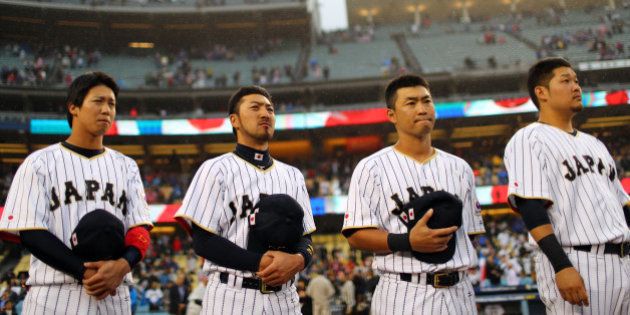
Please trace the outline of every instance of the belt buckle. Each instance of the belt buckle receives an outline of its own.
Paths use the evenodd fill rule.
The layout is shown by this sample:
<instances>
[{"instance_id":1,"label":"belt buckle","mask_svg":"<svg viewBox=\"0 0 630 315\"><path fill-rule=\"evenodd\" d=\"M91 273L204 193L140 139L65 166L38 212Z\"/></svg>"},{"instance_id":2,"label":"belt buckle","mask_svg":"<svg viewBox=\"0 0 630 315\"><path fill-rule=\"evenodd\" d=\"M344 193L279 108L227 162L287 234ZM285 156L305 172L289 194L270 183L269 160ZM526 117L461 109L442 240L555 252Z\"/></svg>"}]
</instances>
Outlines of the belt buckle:
<instances>
[{"instance_id":1,"label":"belt buckle","mask_svg":"<svg viewBox=\"0 0 630 315\"><path fill-rule=\"evenodd\" d=\"M437 273L433 275L433 287L436 288L445 288L449 286L441 285L439 280L441 276L449 275L446 273Z\"/></svg>"},{"instance_id":2,"label":"belt buckle","mask_svg":"<svg viewBox=\"0 0 630 315\"><path fill-rule=\"evenodd\" d=\"M269 294L274 292L274 291L267 289L267 285L261 280L259 280L260 282L260 292L264 294Z\"/></svg>"}]
</instances>

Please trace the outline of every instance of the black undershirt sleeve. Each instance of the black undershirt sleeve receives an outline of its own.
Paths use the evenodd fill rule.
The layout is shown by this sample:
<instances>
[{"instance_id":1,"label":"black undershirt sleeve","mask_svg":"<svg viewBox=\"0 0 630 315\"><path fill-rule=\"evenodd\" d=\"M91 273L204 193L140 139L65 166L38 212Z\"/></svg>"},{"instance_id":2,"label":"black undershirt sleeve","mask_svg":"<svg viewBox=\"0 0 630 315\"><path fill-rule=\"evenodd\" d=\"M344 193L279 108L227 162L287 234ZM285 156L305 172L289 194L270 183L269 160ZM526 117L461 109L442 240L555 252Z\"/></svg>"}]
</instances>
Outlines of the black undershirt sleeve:
<instances>
[{"instance_id":1,"label":"black undershirt sleeve","mask_svg":"<svg viewBox=\"0 0 630 315\"><path fill-rule=\"evenodd\" d=\"M549 217L547 213L547 201L540 199L532 199L518 198L515 199L518 211L520 212L524 222L529 231L537 227L550 223ZM566 268L573 266L554 233L553 233L544 237L537 242L539 247L551 263L553 268L556 273Z\"/></svg>"},{"instance_id":2,"label":"black undershirt sleeve","mask_svg":"<svg viewBox=\"0 0 630 315\"><path fill-rule=\"evenodd\" d=\"M71 249L66 246L62 241L50 232L46 230L26 230L20 232L20 237L22 245L32 253L36 257L49 266L55 269L70 275L81 282L84 276L85 268L83 265L84 261L73 253Z\"/></svg>"},{"instance_id":3,"label":"black undershirt sleeve","mask_svg":"<svg viewBox=\"0 0 630 315\"><path fill-rule=\"evenodd\" d=\"M528 199L517 197L515 199L517 209L521 215L524 222L528 230L532 231L531 230L541 225L550 224L549 217L547 213L547 201L542 199Z\"/></svg>"},{"instance_id":4,"label":"black undershirt sleeve","mask_svg":"<svg viewBox=\"0 0 630 315\"><path fill-rule=\"evenodd\" d=\"M238 246L227 239L204 230L195 224L192 224L192 229L193 249L198 255L214 263L223 267L239 270L257 272L263 254L251 252Z\"/></svg>"}]
</instances>

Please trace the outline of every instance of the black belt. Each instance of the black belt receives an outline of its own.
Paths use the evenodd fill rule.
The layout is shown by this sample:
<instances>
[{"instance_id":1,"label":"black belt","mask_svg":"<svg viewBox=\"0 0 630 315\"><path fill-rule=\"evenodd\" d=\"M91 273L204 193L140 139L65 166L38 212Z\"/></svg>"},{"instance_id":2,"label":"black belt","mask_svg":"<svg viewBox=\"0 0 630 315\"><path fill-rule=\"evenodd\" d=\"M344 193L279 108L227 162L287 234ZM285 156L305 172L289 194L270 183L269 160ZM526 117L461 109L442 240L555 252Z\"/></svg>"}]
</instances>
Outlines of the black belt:
<instances>
[{"instance_id":1,"label":"black belt","mask_svg":"<svg viewBox=\"0 0 630 315\"><path fill-rule=\"evenodd\" d=\"M255 278L247 278L243 277L241 287L243 288L259 290L263 293L268 293L281 291L282 286L267 286L261 279ZM225 272L220 272L219 279L221 283L226 284L228 283L229 274Z\"/></svg>"},{"instance_id":2,"label":"black belt","mask_svg":"<svg viewBox=\"0 0 630 315\"><path fill-rule=\"evenodd\" d=\"M604 244L604 254L614 254L619 256L622 258L630 254L630 241L625 243L608 243ZM591 251L593 245L582 245L578 246L573 246L573 249L580 251L584 251L589 252Z\"/></svg>"},{"instance_id":3,"label":"black belt","mask_svg":"<svg viewBox=\"0 0 630 315\"><path fill-rule=\"evenodd\" d=\"M436 288L443 288L452 286L456 284L460 281L459 272L455 271L454 272L436 273L426 273L426 284L431 285ZM412 282L412 274L408 273L400 273L400 280L408 282Z\"/></svg>"}]
</instances>

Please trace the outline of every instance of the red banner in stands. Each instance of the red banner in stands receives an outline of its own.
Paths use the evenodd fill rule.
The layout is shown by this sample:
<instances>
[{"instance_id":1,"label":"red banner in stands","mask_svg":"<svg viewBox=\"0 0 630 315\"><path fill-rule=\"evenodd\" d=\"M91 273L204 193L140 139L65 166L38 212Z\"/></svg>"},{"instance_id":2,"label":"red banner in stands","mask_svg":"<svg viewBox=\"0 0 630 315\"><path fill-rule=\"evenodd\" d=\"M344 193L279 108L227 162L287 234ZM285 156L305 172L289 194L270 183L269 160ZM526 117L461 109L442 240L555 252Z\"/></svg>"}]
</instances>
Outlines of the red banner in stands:
<instances>
[{"instance_id":1,"label":"red banner in stands","mask_svg":"<svg viewBox=\"0 0 630 315\"><path fill-rule=\"evenodd\" d=\"M180 206L179 204L172 204L170 205L166 205L163 211L159 216L156 221L156 222L165 223L172 223L176 222L174 218L175 213L176 213Z\"/></svg>"},{"instance_id":2,"label":"red banner in stands","mask_svg":"<svg viewBox=\"0 0 630 315\"><path fill-rule=\"evenodd\" d=\"M343 111L333 112L327 119L325 125L327 127L342 126L355 125L370 124L383 123L388 121L385 108L376 108L372 109L359 110L347 111Z\"/></svg>"}]
</instances>

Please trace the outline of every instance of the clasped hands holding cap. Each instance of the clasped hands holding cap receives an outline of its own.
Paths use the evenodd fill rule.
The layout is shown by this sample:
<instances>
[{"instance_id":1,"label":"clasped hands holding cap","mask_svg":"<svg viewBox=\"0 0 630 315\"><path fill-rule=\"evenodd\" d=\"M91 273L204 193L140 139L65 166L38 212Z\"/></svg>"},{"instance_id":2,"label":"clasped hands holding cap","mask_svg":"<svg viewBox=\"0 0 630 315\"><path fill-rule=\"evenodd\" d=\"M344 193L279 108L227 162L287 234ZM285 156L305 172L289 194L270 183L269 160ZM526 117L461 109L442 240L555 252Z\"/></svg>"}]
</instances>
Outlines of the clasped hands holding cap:
<instances>
[{"instance_id":1,"label":"clasped hands holding cap","mask_svg":"<svg viewBox=\"0 0 630 315\"><path fill-rule=\"evenodd\" d=\"M70 240L73 253L83 260L85 269L83 275L82 283L87 293L99 300L103 299L110 295L115 295L117 290L126 274L130 272L131 268L127 260L122 257L125 250L125 231L123 222L110 212L102 209L96 209L84 215L78 223L73 232Z\"/></svg>"},{"instance_id":2,"label":"clasped hands holding cap","mask_svg":"<svg viewBox=\"0 0 630 315\"><path fill-rule=\"evenodd\" d=\"M275 194L262 197L255 206L255 212L250 214L249 221L248 250L263 254L256 275L268 286L279 286L286 283L305 267L305 259L303 255L295 251L295 246L303 236L303 222L304 212L300 204L291 196L284 194Z\"/></svg>"},{"instance_id":3,"label":"clasped hands holding cap","mask_svg":"<svg viewBox=\"0 0 630 315\"><path fill-rule=\"evenodd\" d=\"M299 272L304 269L304 257L300 254L292 254L280 251L269 250L264 254L260 262L260 266L257 275L265 284L272 286L278 286L288 282L290 280Z\"/></svg>"},{"instance_id":4,"label":"clasped hands holding cap","mask_svg":"<svg viewBox=\"0 0 630 315\"><path fill-rule=\"evenodd\" d=\"M110 295L114 296L118 287L122 282L126 274L131 271L129 264L123 257L115 260L105 260L93 262L86 262L84 265L86 268L84 275L83 283L86 293L94 297L99 300L103 299Z\"/></svg>"}]
</instances>

